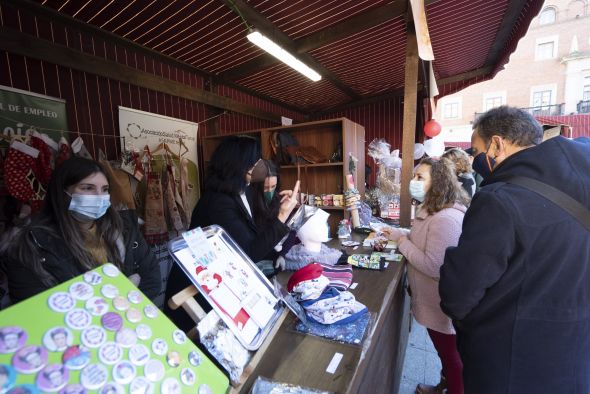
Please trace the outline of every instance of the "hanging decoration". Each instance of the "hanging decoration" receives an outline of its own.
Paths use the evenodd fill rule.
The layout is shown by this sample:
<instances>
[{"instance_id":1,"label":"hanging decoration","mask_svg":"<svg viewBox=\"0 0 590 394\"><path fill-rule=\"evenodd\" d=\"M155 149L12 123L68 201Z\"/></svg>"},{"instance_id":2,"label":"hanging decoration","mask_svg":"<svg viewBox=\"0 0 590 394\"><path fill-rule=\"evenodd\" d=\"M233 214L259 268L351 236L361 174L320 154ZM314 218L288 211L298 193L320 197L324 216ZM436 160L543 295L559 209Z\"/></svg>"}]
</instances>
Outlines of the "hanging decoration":
<instances>
[{"instance_id":1,"label":"hanging decoration","mask_svg":"<svg viewBox=\"0 0 590 394\"><path fill-rule=\"evenodd\" d=\"M440 133L442 129L441 125L436 120L432 119L427 122L424 126L424 134L429 137L435 137L440 134Z\"/></svg>"}]
</instances>

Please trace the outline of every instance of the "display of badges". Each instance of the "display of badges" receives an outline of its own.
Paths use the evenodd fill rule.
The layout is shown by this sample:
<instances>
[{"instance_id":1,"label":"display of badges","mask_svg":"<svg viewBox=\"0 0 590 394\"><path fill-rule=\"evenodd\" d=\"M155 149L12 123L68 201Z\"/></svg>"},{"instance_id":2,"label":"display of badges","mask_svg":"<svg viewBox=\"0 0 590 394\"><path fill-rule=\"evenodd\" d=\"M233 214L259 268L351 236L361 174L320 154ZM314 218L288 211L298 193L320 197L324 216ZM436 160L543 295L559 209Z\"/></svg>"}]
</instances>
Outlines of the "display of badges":
<instances>
[{"instance_id":1,"label":"display of badges","mask_svg":"<svg viewBox=\"0 0 590 394\"><path fill-rule=\"evenodd\" d=\"M24 346L27 340L28 336L26 332L21 327L15 326L9 326L0 328L0 354L5 354L12 353Z\"/></svg>"},{"instance_id":2,"label":"display of badges","mask_svg":"<svg viewBox=\"0 0 590 394\"><path fill-rule=\"evenodd\" d=\"M148 380L144 377L136 377L131 383L129 389L130 394L153 394L153 384Z\"/></svg>"},{"instance_id":3,"label":"display of badges","mask_svg":"<svg viewBox=\"0 0 590 394\"><path fill-rule=\"evenodd\" d=\"M3 393L7 391L14 386L16 379L16 372L12 366L4 364L0 364L0 392Z\"/></svg>"},{"instance_id":4,"label":"display of badges","mask_svg":"<svg viewBox=\"0 0 590 394\"><path fill-rule=\"evenodd\" d=\"M28 374L37 372L46 366L48 358L47 350L43 347L35 345L31 345L20 349L12 358L12 365L18 372Z\"/></svg>"},{"instance_id":5,"label":"display of badges","mask_svg":"<svg viewBox=\"0 0 590 394\"><path fill-rule=\"evenodd\" d=\"M183 368L180 375L182 383L188 386L191 386L195 384L196 379L196 375L192 369L188 368Z\"/></svg>"},{"instance_id":6,"label":"display of badges","mask_svg":"<svg viewBox=\"0 0 590 394\"><path fill-rule=\"evenodd\" d=\"M125 394L125 389L124 387L117 383L109 382L98 391L98 394Z\"/></svg>"},{"instance_id":7,"label":"display of badges","mask_svg":"<svg viewBox=\"0 0 590 394\"><path fill-rule=\"evenodd\" d=\"M66 313L65 318L65 322L67 326L73 329L77 330L81 330L88 327L91 323L92 317L86 310L79 308L75 308Z\"/></svg>"},{"instance_id":8,"label":"display of badges","mask_svg":"<svg viewBox=\"0 0 590 394\"><path fill-rule=\"evenodd\" d=\"M75 301L72 296L68 293L64 292L54 292L48 299L48 305L51 310L58 312L64 313L74 308L75 304Z\"/></svg>"},{"instance_id":9,"label":"display of badges","mask_svg":"<svg viewBox=\"0 0 590 394\"><path fill-rule=\"evenodd\" d=\"M199 366L201 363L202 362L200 354L196 351L191 351L188 356L188 359L191 365L195 366Z\"/></svg>"},{"instance_id":10,"label":"display of badges","mask_svg":"<svg viewBox=\"0 0 590 394\"><path fill-rule=\"evenodd\" d=\"M105 366L98 364L90 364L81 371L80 376L80 381L83 386L88 390L96 390L100 388L107 383L108 377L108 372Z\"/></svg>"},{"instance_id":11,"label":"display of badges","mask_svg":"<svg viewBox=\"0 0 590 394\"><path fill-rule=\"evenodd\" d=\"M123 347L128 348L136 344L137 340L137 335L134 330L127 328L123 328L117 332L115 336L115 339L118 344Z\"/></svg>"},{"instance_id":12,"label":"display of badges","mask_svg":"<svg viewBox=\"0 0 590 394\"><path fill-rule=\"evenodd\" d=\"M101 293L105 298L112 299L119 295L119 291L118 288L111 284L106 284L101 287Z\"/></svg>"},{"instance_id":13,"label":"display of badges","mask_svg":"<svg viewBox=\"0 0 590 394\"><path fill-rule=\"evenodd\" d=\"M101 327L94 325L84 329L81 333L81 342L86 346L90 348L97 348L104 344L106 340L106 331Z\"/></svg>"},{"instance_id":14,"label":"display of badges","mask_svg":"<svg viewBox=\"0 0 590 394\"><path fill-rule=\"evenodd\" d=\"M161 361L155 359L151 359L145 364L144 369L144 375L149 381L154 382L160 381L164 377L165 373L165 368Z\"/></svg>"},{"instance_id":15,"label":"display of badges","mask_svg":"<svg viewBox=\"0 0 590 394\"><path fill-rule=\"evenodd\" d=\"M123 353L123 349L117 343L113 342L105 342L100 348L98 352L99 359L102 363L110 365L114 365L122 359Z\"/></svg>"},{"instance_id":16,"label":"display of badges","mask_svg":"<svg viewBox=\"0 0 590 394\"><path fill-rule=\"evenodd\" d=\"M43 343L46 349L53 352L64 351L67 347L72 345L73 341L73 337L72 333L68 328L59 326L52 328L45 333L43 337Z\"/></svg>"},{"instance_id":17,"label":"display of badges","mask_svg":"<svg viewBox=\"0 0 590 394\"><path fill-rule=\"evenodd\" d=\"M129 301L125 298L121 296L115 296L113 300L113 305L116 310L120 311L124 311L128 309L130 305Z\"/></svg>"},{"instance_id":18,"label":"display of badges","mask_svg":"<svg viewBox=\"0 0 590 394\"><path fill-rule=\"evenodd\" d=\"M81 282L76 282L70 285L69 290L70 295L77 300L87 300L94 295L94 289L90 284L80 281Z\"/></svg>"},{"instance_id":19,"label":"display of badges","mask_svg":"<svg viewBox=\"0 0 590 394\"><path fill-rule=\"evenodd\" d=\"M86 310L94 316L101 316L108 312L109 305L103 298L99 297L92 297L86 301L85 306Z\"/></svg>"},{"instance_id":20,"label":"display of badges","mask_svg":"<svg viewBox=\"0 0 590 394\"><path fill-rule=\"evenodd\" d=\"M62 356L62 361L65 366L69 369L78 370L84 368L89 363L92 356L90 352L85 348L78 345L75 345L70 347L65 350Z\"/></svg>"},{"instance_id":21,"label":"display of badges","mask_svg":"<svg viewBox=\"0 0 590 394\"><path fill-rule=\"evenodd\" d=\"M127 310L126 315L128 321L132 323L137 323L141 321L142 319L142 315L140 311L135 308L131 308Z\"/></svg>"},{"instance_id":22,"label":"display of badges","mask_svg":"<svg viewBox=\"0 0 590 394\"><path fill-rule=\"evenodd\" d=\"M199 386L198 393L199 394L213 394L213 392L211 388L206 384L202 384Z\"/></svg>"},{"instance_id":23,"label":"display of badges","mask_svg":"<svg viewBox=\"0 0 590 394\"><path fill-rule=\"evenodd\" d=\"M156 338L152 343L152 350L156 355L161 356L162 356L167 353L168 349L168 345L166 341L165 340L160 338Z\"/></svg>"},{"instance_id":24,"label":"display of badges","mask_svg":"<svg viewBox=\"0 0 590 394\"><path fill-rule=\"evenodd\" d=\"M148 340L152 335L152 331L150 327L144 324L138 324L136 328L136 333L139 339L144 340Z\"/></svg>"},{"instance_id":25,"label":"display of badges","mask_svg":"<svg viewBox=\"0 0 590 394\"><path fill-rule=\"evenodd\" d=\"M94 271L89 271L85 273L83 277L85 282L90 284L94 286L100 284L102 281L102 276L98 273Z\"/></svg>"},{"instance_id":26,"label":"display of badges","mask_svg":"<svg viewBox=\"0 0 590 394\"><path fill-rule=\"evenodd\" d=\"M143 296L140 292L136 290L133 290L128 293L128 299L131 303L136 304L138 304L142 302L143 300Z\"/></svg>"},{"instance_id":27,"label":"display of badges","mask_svg":"<svg viewBox=\"0 0 590 394\"><path fill-rule=\"evenodd\" d=\"M113 379L118 383L124 385L128 384L135 378L136 374L136 367L130 362L125 360L118 363L113 367L112 372Z\"/></svg>"},{"instance_id":28,"label":"display of badges","mask_svg":"<svg viewBox=\"0 0 590 394\"><path fill-rule=\"evenodd\" d=\"M171 378L167 378L162 382L161 389L161 393L164 394L180 394L182 391L180 384L177 379Z\"/></svg>"},{"instance_id":29,"label":"display of badges","mask_svg":"<svg viewBox=\"0 0 590 394\"><path fill-rule=\"evenodd\" d=\"M150 354L149 350L145 345L141 344L134 344L129 350L128 356L130 361L137 366L143 366L148 362L150 358Z\"/></svg>"},{"instance_id":30,"label":"display of badges","mask_svg":"<svg viewBox=\"0 0 590 394\"><path fill-rule=\"evenodd\" d=\"M120 272L118 268L114 265L109 263L105 264L104 263L102 270L104 274L110 277L116 277L118 276Z\"/></svg>"},{"instance_id":31,"label":"display of badges","mask_svg":"<svg viewBox=\"0 0 590 394\"><path fill-rule=\"evenodd\" d=\"M63 394L87 394L87 390L80 384L70 384L66 386L58 393Z\"/></svg>"},{"instance_id":32,"label":"display of badges","mask_svg":"<svg viewBox=\"0 0 590 394\"><path fill-rule=\"evenodd\" d=\"M185 343L187 339L186 335L182 330L176 329L172 334L173 339L175 343L180 344L181 344Z\"/></svg>"},{"instance_id":33,"label":"display of badges","mask_svg":"<svg viewBox=\"0 0 590 394\"><path fill-rule=\"evenodd\" d=\"M39 389L46 392L55 392L60 390L65 387L69 380L69 371L64 365L60 364L52 364L42 369L37 375L36 380L36 384Z\"/></svg>"},{"instance_id":34,"label":"display of badges","mask_svg":"<svg viewBox=\"0 0 590 394\"><path fill-rule=\"evenodd\" d=\"M144 311L145 314L148 318L153 319L157 317L159 312L158 308L151 304L145 306Z\"/></svg>"},{"instance_id":35,"label":"display of badges","mask_svg":"<svg viewBox=\"0 0 590 394\"><path fill-rule=\"evenodd\" d=\"M102 316L101 319L101 323L103 327L107 330L112 331L117 331L121 328L123 324L123 320L121 316L117 313L113 312L108 312Z\"/></svg>"}]
</instances>

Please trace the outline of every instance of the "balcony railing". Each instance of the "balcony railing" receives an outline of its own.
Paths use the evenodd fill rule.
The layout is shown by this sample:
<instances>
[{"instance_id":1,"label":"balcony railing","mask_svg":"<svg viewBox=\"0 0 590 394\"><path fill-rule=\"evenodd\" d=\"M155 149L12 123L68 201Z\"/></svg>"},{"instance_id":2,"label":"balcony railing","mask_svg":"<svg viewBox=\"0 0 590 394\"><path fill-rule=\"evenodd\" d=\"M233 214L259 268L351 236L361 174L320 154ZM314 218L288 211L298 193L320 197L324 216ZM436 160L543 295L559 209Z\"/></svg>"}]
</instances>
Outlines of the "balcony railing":
<instances>
[{"instance_id":1,"label":"balcony railing","mask_svg":"<svg viewBox=\"0 0 590 394\"><path fill-rule=\"evenodd\" d=\"M580 114L590 113L590 101L586 100L588 101L580 101L577 105L577 113Z\"/></svg>"},{"instance_id":2,"label":"balcony railing","mask_svg":"<svg viewBox=\"0 0 590 394\"><path fill-rule=\"evenodd\" d=\"M564 115L564 109L565 105L563 102L562 104L546 105L534 107L530 107L522 108L521 109L526 111L535 116L551 116ZM474 122L484 113L475 112L474 117ZM590 102L581 102L578 106L582 103L587 103L587 112L590 112ZM578 108L578 112L581 113L579 109Z\"/></svg>"}]
</instances>

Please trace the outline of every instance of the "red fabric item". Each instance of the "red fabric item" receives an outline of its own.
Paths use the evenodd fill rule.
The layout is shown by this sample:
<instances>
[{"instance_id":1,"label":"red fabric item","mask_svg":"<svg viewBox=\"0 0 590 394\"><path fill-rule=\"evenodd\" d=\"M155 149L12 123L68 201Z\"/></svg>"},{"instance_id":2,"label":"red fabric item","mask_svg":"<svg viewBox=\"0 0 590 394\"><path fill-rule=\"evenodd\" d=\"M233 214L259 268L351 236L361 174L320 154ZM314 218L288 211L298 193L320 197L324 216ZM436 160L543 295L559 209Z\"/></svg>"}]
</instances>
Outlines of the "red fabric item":
<instances>
[{"instance_id":1,"label":"red fabric item","mask_svg":"<svg viewBox=\"0 0 590 394\"><path fill-rule=\"evenodd\" d=\"M296 285L304 281L315 279L322 275L323 269L321 265L316 263L312 263L294 272L291 276L288 281L288 291L291 292Z\"/></svg>"},{"instance_id":2,"label":"red fabric item","mask_svg":"<svg viewBox=\"0 0 590 394\"><path fill-rule=\"evenodd\" d=\"M59 147L57 156L56 161L56 167L71 157L71 149L67 140L63 137L62 136L59 142Z\"/></svg>"},{"instance_id":3,"label":"red fabric item","mask_svg":"<svg viewBox=\"0 0 590 394\"><path fill-rule=\"evenodd\" d=\"M462 373L463 365L456 344L456 335L446 334L433 330L427 329L429 335L438 354L442 364L442 372L446 379L447 383L447 390L448 394L463 394L464 392Z\"/></svg>"},{"instance_id":4,"label":"red fabric item","mask_svg":"<svg viewBox=\"0 0 590 394\"><path fill-rule=\"evenodd\" d=\"M31 136L29 145L39 151L39 153L36 159L36 164L34 171L37 178L43 185L46 189L49 183L53 169L53 153L51 149L47 143L43 140L39 134Z\"/></svg>"},{"instance_id":5,"label":"red fabric item","mask_svg":"<svg viewBox=\"0 0 590 394\"><path fill-rule=\"evenodd\" d=\"M36 161L40 152L36 149L20 142L14 141L11 145L8 154L4 163L4 174L6 186L10 195L23 202L30 203L34 209L38 209L42 203L46 193L46 190L36 176Z\"/></svg>"}]
</instances>

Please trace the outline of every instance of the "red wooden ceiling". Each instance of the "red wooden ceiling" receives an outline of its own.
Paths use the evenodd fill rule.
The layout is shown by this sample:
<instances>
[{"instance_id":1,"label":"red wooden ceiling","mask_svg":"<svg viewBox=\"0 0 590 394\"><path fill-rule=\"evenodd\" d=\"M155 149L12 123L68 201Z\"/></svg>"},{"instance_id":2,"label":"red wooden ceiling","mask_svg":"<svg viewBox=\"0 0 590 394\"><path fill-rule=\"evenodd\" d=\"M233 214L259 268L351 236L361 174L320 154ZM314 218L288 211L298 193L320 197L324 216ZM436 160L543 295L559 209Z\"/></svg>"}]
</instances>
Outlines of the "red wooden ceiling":
<instances>
[{"instance_id":1,"label":"red wooden ceiling","mask_svg":"<svg viewBox=\"0 0 590 394\"><path fill-rule=\"evenodd\" d=\"M221 0L43 0L36 0L41 4L165 54L213 75L225 72L259 57L264 54L246 39L247 27L242 18ZM526 30L518 27L527 26L541 6L542 0L437 0L427 2L426 11L435 58L434 67L437 77L444 78L491 66L495 72L507 58L511 47ZM405 18L403 15L310 51L310 55L360 98L366 98L398 90L404 85L405 43ZM251 0L246 2L292 40L300 39L392 2L381 0ZM235 80L237 84L308 112L320 111L353 101L351 97L326 78L315 84L283 64L275 64L239 77ZM490 65L488 57L504 19L508 16L509 4L515 1L521 5L514 32L502 44L507 47Z\"/></svg>"}]
</instances>

